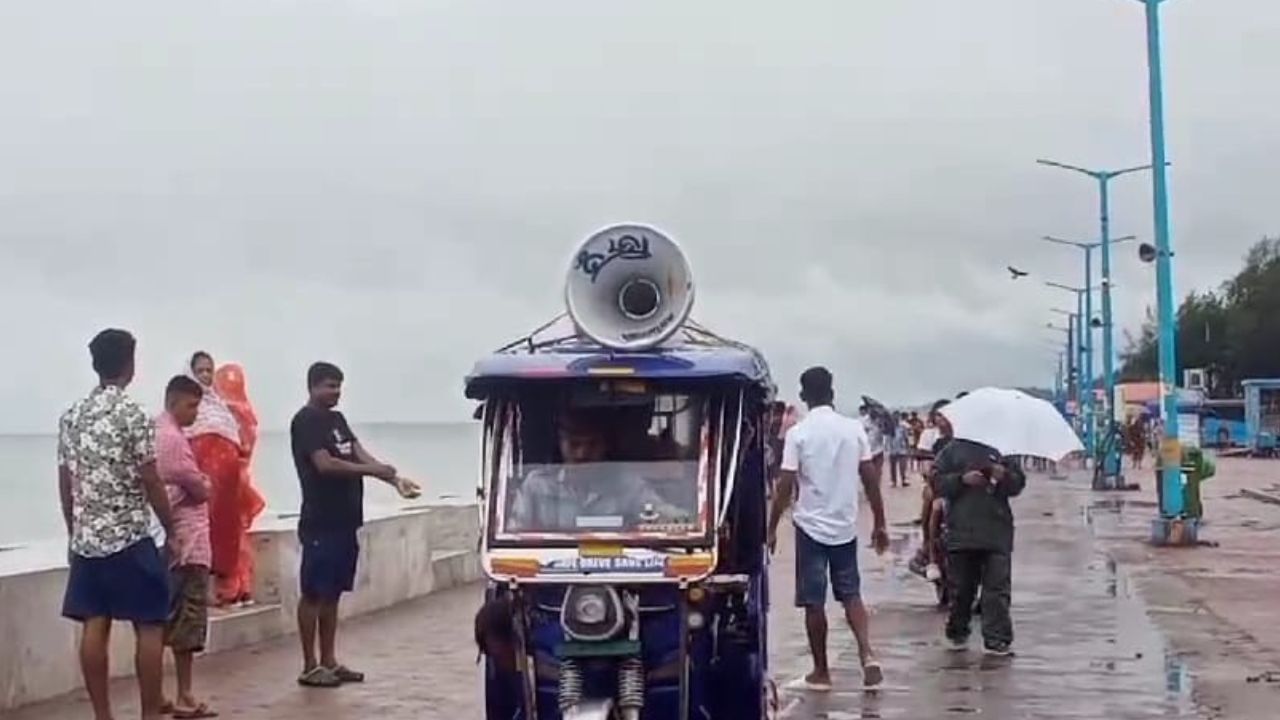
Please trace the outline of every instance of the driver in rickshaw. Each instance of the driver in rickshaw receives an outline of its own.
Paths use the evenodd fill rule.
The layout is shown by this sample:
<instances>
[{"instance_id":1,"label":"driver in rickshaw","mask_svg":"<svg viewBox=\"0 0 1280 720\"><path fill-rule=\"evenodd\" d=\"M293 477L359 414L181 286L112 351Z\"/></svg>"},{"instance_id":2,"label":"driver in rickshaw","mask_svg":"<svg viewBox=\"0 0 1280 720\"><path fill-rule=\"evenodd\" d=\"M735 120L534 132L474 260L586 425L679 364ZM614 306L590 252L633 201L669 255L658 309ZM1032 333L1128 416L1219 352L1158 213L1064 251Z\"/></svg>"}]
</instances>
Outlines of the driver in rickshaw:
<instances>
[{"instance_id":1,"label":"driver in rickshaw","mask_svg":"<svg viewBox=\"0 0 1280 720\"><path fill-rule=\"evenodd\" d=\"M611 412L570 409L559 415L558 442L563 465L532 469L519 486L512 505L508 529L519 532L564 532L590 530L627 530L643 523L675 523L692 521L692 512L669 503L646 480L635 473L637 463L609 462L614 450L608 430L618 418Z\"/></svg>"}]
</instances>

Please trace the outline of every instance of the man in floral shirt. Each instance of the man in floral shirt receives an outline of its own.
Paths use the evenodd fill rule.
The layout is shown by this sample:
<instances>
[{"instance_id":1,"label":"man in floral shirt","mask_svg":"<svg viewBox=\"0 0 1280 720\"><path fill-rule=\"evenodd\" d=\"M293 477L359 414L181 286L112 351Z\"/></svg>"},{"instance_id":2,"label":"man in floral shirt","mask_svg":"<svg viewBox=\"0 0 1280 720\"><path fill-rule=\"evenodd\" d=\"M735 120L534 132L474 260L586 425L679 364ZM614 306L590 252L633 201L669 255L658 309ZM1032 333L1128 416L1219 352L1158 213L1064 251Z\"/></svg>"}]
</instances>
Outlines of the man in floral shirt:
<instances>
[{"instance_id":1,"label":"man in floral shirt","mask_svg":"<svg viewBox=\"0 0 1280 720\"><path fill-rule=\"evenodd\" d=\"M89 345L99 384L87 397L74 404L61 418L58 447L60 499L70 540L69 573L62 615L83 624L80 651L81 668L96 720L112 718L108 692L108 640L113 619L132 622L136 632L137 667L143 720L161 718L163 632L169 609L168 566L148 531L152 510L168 536L173 534L168 495L155 470L155 427L141 407L126 395L125 389L133 378L136 340L124 330L103 330Z\"/></svg>"}]
</instances>

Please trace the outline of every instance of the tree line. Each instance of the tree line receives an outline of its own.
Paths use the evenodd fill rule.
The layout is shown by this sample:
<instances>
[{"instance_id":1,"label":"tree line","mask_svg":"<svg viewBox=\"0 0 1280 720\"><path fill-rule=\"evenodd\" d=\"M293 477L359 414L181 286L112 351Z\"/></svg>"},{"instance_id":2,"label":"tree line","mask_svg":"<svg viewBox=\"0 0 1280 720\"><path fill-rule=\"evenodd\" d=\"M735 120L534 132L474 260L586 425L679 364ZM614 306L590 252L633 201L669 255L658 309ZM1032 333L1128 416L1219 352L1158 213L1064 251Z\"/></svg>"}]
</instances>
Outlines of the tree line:
<instances>
[{"instance_id":1,"label":"tree line","mask_svg":"<svg viewBox=\"0 0 1280 720\"><path fill-rule=\"evenodd\" d=\"M1215 290L1191 292L1182 302L1177 313L1176 344L1179 368L1205 368L1208 372L1208 392L1211 397L1237 397L1240 393L1240 380L1280 377L1280 237L1268 237L1256 243L1245 256L1244 267L1232 278ZM1121 379L1126 381L1158 379L1157 334L1155 318L1149 307L1146 318L1137 334L1126 331L1126 348L1121 354Z\"/></svg>"}]
</instances>

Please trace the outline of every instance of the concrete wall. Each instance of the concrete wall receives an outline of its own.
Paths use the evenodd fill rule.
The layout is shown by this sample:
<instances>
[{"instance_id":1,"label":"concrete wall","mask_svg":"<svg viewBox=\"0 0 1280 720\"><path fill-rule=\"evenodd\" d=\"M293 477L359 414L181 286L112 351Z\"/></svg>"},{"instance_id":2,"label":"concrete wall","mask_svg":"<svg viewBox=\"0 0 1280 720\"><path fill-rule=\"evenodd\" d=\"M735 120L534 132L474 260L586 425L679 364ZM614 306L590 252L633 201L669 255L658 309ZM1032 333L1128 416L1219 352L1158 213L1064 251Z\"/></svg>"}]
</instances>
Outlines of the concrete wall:
<instances>
[{"instance_id":1,"label":"concrete wall","mask_svg":"<svg viewBox=\"0 0 1280 720\"><path fill-rule=\"evenodd\" d=\"M36 545L0 552L0 711L78 690L82 685L77 660L78 625L59 616L67 575L64 546ZM354 592L343 600L344 617L372 612L445 588L481 578L477 552L479 528L476 508L467 504L413 507L394 514L373 515L361 532L361 558ZM270 517L261 522L251 535L256 561L255 606L239 611L215 611L211 619L208 652L220 652L294 633L300 551L293 518ZM132 632L125 626L118 626L112 638L111 666L116 677L132 674Z\"/></svg>"}]
</instances>

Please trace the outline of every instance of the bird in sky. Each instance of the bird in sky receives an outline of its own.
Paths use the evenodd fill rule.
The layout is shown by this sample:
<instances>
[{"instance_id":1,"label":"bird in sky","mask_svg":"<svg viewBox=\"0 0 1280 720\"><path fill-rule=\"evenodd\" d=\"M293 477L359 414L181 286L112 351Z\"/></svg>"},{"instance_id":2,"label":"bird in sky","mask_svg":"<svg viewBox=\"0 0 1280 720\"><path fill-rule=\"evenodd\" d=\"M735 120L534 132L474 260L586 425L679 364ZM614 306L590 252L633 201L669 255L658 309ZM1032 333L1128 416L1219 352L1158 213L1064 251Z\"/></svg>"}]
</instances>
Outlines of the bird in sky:
<instances>
[{"instance_id":1,"label":"bird in sky","mask_svg":"<svg viewBox=\"0 0 1280 720\"><path fill-rule=\"evenodd\" d=\"M1023 271L1013 266L1008 266L1008 270L1010 273L1013 280L1017 280L1030 274L1029 272Z\"/></svg>"}]
</instances>

